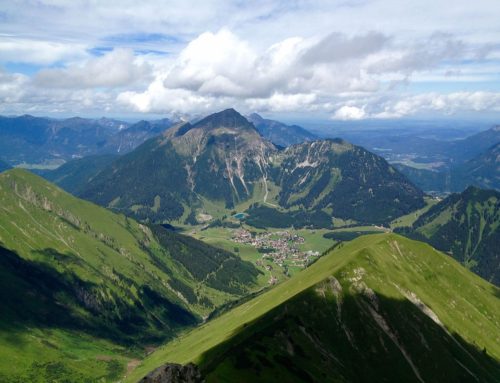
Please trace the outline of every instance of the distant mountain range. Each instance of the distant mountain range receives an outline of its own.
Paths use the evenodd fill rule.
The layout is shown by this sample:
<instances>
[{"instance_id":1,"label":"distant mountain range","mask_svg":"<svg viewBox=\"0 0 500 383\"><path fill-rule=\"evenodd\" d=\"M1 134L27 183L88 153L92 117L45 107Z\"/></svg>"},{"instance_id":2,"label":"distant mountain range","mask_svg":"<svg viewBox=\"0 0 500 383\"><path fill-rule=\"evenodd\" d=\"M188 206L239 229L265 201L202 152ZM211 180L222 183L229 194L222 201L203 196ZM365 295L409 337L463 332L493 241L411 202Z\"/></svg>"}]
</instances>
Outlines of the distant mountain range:
<instances>
[{"instance_id":1,"label":"distant mountain range","mask_svg":"<svg viewBox=\"0 0 500 383\"><path fill-rule=\"evenodd\" d=\"M394 234L376 234L362 237L336 248L307 269L269 291L198 328L174 342L168 343L146 358L141 365L125 379L125 383L134 383L149 372L167 361L181 364L196 363L207 381L220 382L416 382L497 382L500 376L500 335L497 328L500 318L499 289L471 273L449 257L420 242L410 240Z\"/></svg>"},{"instance_id":2,"label":"distant mountain range","mask_svg":"<svg viewBox=\"0 0 500 383\"><path fill-rule=\"evenodd\" d=\"M413 182L425 191L450 192L460 192L464 190L469 186L473 186L482 188L500 190L500 135L497 143L489 147L483 152L477 156L465 162L454 165L448 170L436 171L425 169L420 169L400 164L394 164L395 167L409 178ZM489 137L491 132L484 132ZM496 130L491 131L496 132Z\"/></svg>"},{"instance_id":3,"label":"distant mountain range","mask_svg":"<svg viewBox=\"0 0 500 383\"><path fill-rule=\"evenodd\" d=\"M48 164L57 161L63 162L75 158L98 154L118 154L130 151L147 139L156 135L171 126L171 121L167 119L149 122L144 121L131 125L126 122L103 118L99 119L86 119L77 117L61 120L26 115L18 117L0 117L0 150L4 160L12 165L25 164L29 165Z\"/></svg>"},{"instance_id":4,"label":"distant mountain range","mask_svg":"<svg viewBox=\"0 0 500 383\"><path fill-rule=\"evenodd\" d=\"M450 142L452 158L454 158L456 163L464 163L481 155L489 149L495 144L500 143L500 126L495 126L489 129L468 137L462 140Z\"/></svg>"},{"instance_id":5,"label":"distant mountain range","mask_svg":"<svg viewBox=\"0 0 500 383\"><path fill-rule=\"evenodd\" d=\"M416 220L412 227L400 229L400 231L412 237L429 243L436 248L446 252L479 275L495 284L500 286L500 253L499 249L500 239L500 193L492 190L482 190L474 187L470 187L462 193L451 195L434 206Z\"/></svg>"},{"instance_id":6,"label":"distant mountain range","mask_svg":"<svg viewBox=\"0 0 500 383\"><path fill-rule=\"evenodd\" d=\"M495 126L491 128L471 135L466 131L442 128L426 129L412 129L399 128L373 129L343 130L335 132L335 136L339 136L348 140L356 145L360 145L380 155L392 162L399 162L410 159L414 162L423 164L434 163L443 171L464 163L480 155L493 145L500 142L500 126Z\"/></svg>"},{"instance_id":7,"label":"distant mountain range","mask_svg":"<svg viewBox=\"0 0 500 383\"><path fill-rule=\"evenodd\" d=\"M331 227L331 216L366 222L379 223L386 222L423 205L423 193L381 158L361 148L340 140L311 141L280 149L262 137L252 124L235 110L229 109L209 116L194 124L183 123L169 129L162 135L148 141L133 151L117 159L93 178L81 192L79 196L143 220L162 221L178 220L195 223L200 212L215 216L227 215L231 210L255 209L259 203L264 209L252 210L251 216L279 214L277 209L294 210L300 207L306 216L313 214Z\"/></svg>"},{"instance_id":8,"label":"distant mountain range","mask_svg":"<svg viewBox=\"0 0 500 383\"><path fill-rule=\"evenodd\" d=\"M173 121L166 118L158 120L148 121L143 120L133 124L122 121L107 118L91 119L76 117L65 119L55 119L26 115L17 117L0 117L0 151L6 161L12 165L22 165L30 167L56 166L71 159L94 155L111 154L121 154L129 152L148 139L160 134L173 125ZM255 125L263 137L278 145L285 146L317 138L313 134L298 126L289 126L276 121L264 119L255 113L248 117Z\"/></svg>"},{"instance_id":9,"label":"distant mountain range","mask_svg":"<svg viewBox=\"0 0 500 383\"><path fill-rule=\"evenodd\" d=\"M246 118L252 123L262 136L276 145L284 147L308 141L318 140L317 136L302 127L295 125L287 125L278 121L263 118L256 113L252 113Z\"/></svg>"}]
</instances>

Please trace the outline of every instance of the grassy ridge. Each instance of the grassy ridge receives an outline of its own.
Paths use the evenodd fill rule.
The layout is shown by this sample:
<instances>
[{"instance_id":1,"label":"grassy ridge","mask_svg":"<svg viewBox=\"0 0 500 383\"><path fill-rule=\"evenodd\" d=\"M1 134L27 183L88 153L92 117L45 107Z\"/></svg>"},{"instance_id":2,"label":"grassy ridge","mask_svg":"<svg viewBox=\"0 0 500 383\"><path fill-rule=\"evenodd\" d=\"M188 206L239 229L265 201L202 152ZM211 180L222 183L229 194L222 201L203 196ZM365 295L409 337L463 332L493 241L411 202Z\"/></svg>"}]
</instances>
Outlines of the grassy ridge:
<instances>
[{"instance_id":1,"label":"grassy ridge","mask_svg":"<svg viewBox=\"0 0 500 383\"><path fill-rule=\"evenodd\" d=\"M445 327L422 332L432 341L453 353L455 348L449 348L443 334L458 334L465 343L474 343L480 348L484 347L493 358L500 361L500 333L498 329L500 318L499 290L465 269L452 259L422 243L409 240L394 234L378 234L361 237L348 243L322 258L310 267L274 289L242 305L214 320L190 332L159 349L151 355L127 378L126 382L134 382L150 370L166 362L186 363L192 361L199 363L207 372L221 377L225 376L224 368L230 377L234 370L234 363L225 359L227 355L240 348L232 349L256 332L246 333L245 328L258 329L273 321L265 315L285 306L288 301L295 310L294 298L303 293L308 294L319 288L322 282L333 276L338 279L346 292L345 299L357 299L347 285L355 275L355 270L363 269L363 281L380 299L399 302L405 307L419 307L413 304L407 305L408 300L405 294L413 294L436 314ZM401 316L393 315L387 316L396 322L395 327L406 331L402 320L417 315L415 309L408 314L405 308ZM478 363L483 367L492 361L487 358ZM307 303L301 303L306 317ZM368 343L363 346L367 348L373 345ZM393 359L398 363L402 363L400 359ZM313 311L320 317L320 312ZM386 338L385 343L391 340Z\"/></svg>"},{"instance_id":2,"label":"grassy ridge","mask_svg":"<svg viewBox=\"0 0 500 383\"><path fill-rule=\"evenodd\" d=\"M167 233L161 228L151 228L70 195L39 177L26 171L15 169L0 174L0 236L2 289L0 328L0 355L6 356L0 367L0 375L31 382L31 374L48 377L55 368L61 377L74 376L73 381L102 378L113 381L107 369L114 368L113 377L122 374L125 362L130 356L126 348L133 344L140 347L172 337L182 328L196 323L215 308L242 295L256 283L257 271L251 264L244 263L232 254L209 246L193 239ZM21 370L25 375L16 375Z\"/></svg>"}]
</instances>

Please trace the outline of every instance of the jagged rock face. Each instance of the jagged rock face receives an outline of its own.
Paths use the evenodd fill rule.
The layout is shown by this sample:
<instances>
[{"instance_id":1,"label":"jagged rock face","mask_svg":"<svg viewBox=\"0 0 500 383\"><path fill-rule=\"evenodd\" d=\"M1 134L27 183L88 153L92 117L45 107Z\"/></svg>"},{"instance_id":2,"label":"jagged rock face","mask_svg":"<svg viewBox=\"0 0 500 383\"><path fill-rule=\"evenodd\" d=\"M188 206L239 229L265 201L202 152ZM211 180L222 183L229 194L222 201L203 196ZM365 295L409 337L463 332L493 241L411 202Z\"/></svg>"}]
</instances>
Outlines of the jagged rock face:
<instances>
[{"instance_id":1,"label":"jagged rock face","mask_svg":"<svg viewBox=\"0 0 500 383\"><path fill-rule=\"evenodd\" d=\"M382 158L364 149L341 140L337 139L305 143L287 148L281 155L281 167L275 182L280 186L279 202L281 206L287 207L300 206L307 209L318 209L331 208L334 216L342 218L352 218L362 222L383 222L389 219L406 213L422 204L423 193L392 167Z\"/></svg>"},{"instance_id":2,"label":"jagged rock face","mask_svg":"<svg viewBox=\"0 0 500 383\"><path fill-rule=\"evenodd\" d=\"M205 382L197 366L192 363L185 365L176 364L172 363L168 363L156 369L140 380L139 383L201 383Z\"/></svg>"},{"instance_id":3,"label":"jagged rock face","mask_svg":"<svg viewBox=\"0 0 500 383\"><path fill-rule=\"evenodd\" d=\"M231 208L236 204L252 197L255 183L265 182L270 166L270 158L277 150L274 145L262 138L251 123L233 109L211 115L195 124L183 123L169 129L162 135L148 141L132 152L120 158L103 171L80 193L82 197L129 214L139 219L162 220L180 219L187 205L193 211L201 206L200 196L213 201L223 201L227 208Z\"/></svg>"},{"instance_id":4,"label":"jagged rock face","mask_svg":"<svg viewBox=\"0 0 500 383\"><path fill-rule=\"evenodd\" d=\"M190 189L198 194L211 199L223 199L228 208L251 197L253 193L254 183L263 181L269 171L269 159L276 150L272 144L261 137L253 125L232 108L210 116L193 125L185 124L167 132L164 140L170 142L178 154L185 159L184 167L188 174L188 182Z\"/></svg>"}]
</instances>

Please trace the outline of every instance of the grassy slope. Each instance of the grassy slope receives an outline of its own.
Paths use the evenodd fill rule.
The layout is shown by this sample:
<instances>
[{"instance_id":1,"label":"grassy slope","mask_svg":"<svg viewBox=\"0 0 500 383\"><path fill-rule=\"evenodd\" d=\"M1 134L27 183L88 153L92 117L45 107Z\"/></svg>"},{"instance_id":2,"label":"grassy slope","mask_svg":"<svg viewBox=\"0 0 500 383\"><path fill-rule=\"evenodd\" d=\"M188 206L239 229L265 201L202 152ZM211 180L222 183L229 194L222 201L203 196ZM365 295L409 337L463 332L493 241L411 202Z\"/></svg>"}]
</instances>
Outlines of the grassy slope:
<instances>
[{"instance_id":1,"label":"grassy slope","mask_svg":"<svg viewBox=\"0 0 500 383\"><path fill-rule=\"evenodd\" d=\"M423 214L408 228L401 228L402 232L416 238L427 242L439 249L448 253L467 267L481 276L495 284L500 286L500 256L498 252L498 245L500 238L500 193L492 190L485 190L471 187L459 194L453 194L440 202Z\"/></svg>"},{"instance_id":2,"label":"grassy slope","mask_svg":"<svg viewBox=\"0 0 500 383\"><path fill-rule=\"evenodd\" d=\"M435 312L449 332L458 334L469 342L473 342L480 348L485 347L494 358L500 359L500 306L498 298L500 293L498 289L466 270L455 261L425 244L407 239L394 234L381 234L361 237L345 245L319 260L312 266L284 283L218 318L190 332L159 349L147 358L143 362L126 381L132 383L152 369L166 362L186 363L190 361L201 362L202 366L208 366L213 360L211 355L206 353L211 349L221 345L236 334L241 333L244 328L288 300L333 275L345 283L344 278L352 275L354 269L362 267L366 272L365 283L380 296L389 299L406 302L401 290L410 291ZM231 348L231 340L226 347Z\"/></svg>"},{"instance_id":3,"label":"grassy slope","mask_svg":"<svg viewBox=\"0 0 500 383\"><path fill-rule=\"evenodd\" d=\"M427 212L432 206L436 205L439 201L433 198L428 197L424 197L425 205L424 207L408 214L397 218L390 223L390 227L393 229L400 227L411 226L419 217Z\"/></svg>"},{"instance_id":4,"label":"grassy slope","mask_svg":"<svg viewBox=\"0 0 500 383\"><path fill-rule=\"evenodd\" d=\"M162 249L146 227L122 215L116 215L91 203L77 199L29 172L15 170L2 174L0 181L2 192L2 215L0 219L0 240L5 246L33 260L46 260L40 252L46 249L52 249L62 254L75 254L80 257L85 257L86 266L81 267L77 261L69 266L71 270L93 282L100 282L105 277L114 278L114 271L141 284L154 286L159 283L152 281L162 278L168 281L170 277L155 265L150 256L144 249L143 245L147 242L151 251L162 259L173 274L186 283L191 284L190 277L180 265L162 254ZM21 200L31 198L30 190L34 190L41 195L42 200L56 201L51 210L62 210L62 218L50 211ZM18 182L20 197L12 195L8 189L11 181ZM91 225L89 232L77 228L68 221L76 218L82 226ZM105 274L97 277L92 272L98 268ZM201 307L197 307L194 311L203 314L208 312Z\"/></svg>"},{"instance_id":5,"label":"grassy slope","mask_svg":"<svg viewBox=\"0 0 500 383\"><path fill-rule=\"evenodd\" d=\"M173 275L179 281L218 305L234 298L232 294L209 287L206 283L197 280L161 246L148 228L124 216L115 214L88 202L77 199L39 177L22 170L16 169L1 173L0 178L0 244L11 259L2 256L2 316L0 320L0 373L14 378L19 371L45 376L42 371L58 369L75 376L75 380L108 376L108 369L114 366L123 374L124 363L130 356L123 346L118 346L116 342L133 342L143 346L149 342L171 336L181 328L194 322L196 315L206 315L212 310L202 300L188 306L170 286ZM64 307L64 321L58 322L57 307Z\"/></svg>"}]
</instances>

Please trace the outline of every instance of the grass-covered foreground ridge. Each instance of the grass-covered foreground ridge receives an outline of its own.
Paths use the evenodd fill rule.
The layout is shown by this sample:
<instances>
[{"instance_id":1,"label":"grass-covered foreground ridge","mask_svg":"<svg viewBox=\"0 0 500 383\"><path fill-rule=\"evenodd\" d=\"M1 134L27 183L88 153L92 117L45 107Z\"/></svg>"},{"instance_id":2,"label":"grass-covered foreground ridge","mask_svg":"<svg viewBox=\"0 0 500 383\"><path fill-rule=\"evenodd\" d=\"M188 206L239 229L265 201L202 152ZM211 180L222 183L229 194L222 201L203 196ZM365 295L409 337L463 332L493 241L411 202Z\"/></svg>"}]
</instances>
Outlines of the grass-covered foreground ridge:
<instances>
[{"instance_id":1,"label":"grass-covered foreground ridge","mask_svg":"<svg viewBox=\"0 0 500 383\"><path fill-rule=\"evenodd\" d=\"M168 343L146 358L125 382L135 382L149 371L167 362L186 363L192 361L198 364L209 382L305 381L362 382L385 381L404 382L446 382L469 381L495 382L500 379L500 290L471 272L450 257L421 242L414 241L392 233L362 236L337 248L305 270L271 290Z\"/></svg>"},{"instance_id":2,"label":"grass-covered foreground ridge","mask_svg":"<svg viewBox=\"0 0 500 383\"><path fill-rule=\"evenodd\" d=\"M167 232L161 227L147 226L72 196L39 177L26 171L15 169L0 174L0 356L0 381L4 382L85 381L116 381L125 371L126 362L141 355L144 347L173 337L180 329L200 323L202 318L224 303L244 295L255 286L259 272L255 267L226 251L214 248L194 239Z\"/></svg>"}]
</instances>

